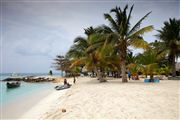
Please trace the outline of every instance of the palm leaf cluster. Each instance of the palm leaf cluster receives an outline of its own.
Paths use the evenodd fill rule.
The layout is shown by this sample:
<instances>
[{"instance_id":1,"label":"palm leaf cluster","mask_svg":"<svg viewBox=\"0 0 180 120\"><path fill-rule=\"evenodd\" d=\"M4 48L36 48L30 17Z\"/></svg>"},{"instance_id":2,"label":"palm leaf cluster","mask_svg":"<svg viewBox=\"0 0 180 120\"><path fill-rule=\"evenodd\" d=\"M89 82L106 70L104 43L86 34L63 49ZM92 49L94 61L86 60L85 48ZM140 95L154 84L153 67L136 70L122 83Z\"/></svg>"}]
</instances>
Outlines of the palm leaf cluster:
<instances>
[{"instance_id":1,"label":"palm leaf cluster","mask_svg":"<svg viewBox=\"0 0 180 120\"><path fill-rule=\"evenodd\" d=\"M168 53L168 57L171 64L172 74L174 76L176 76L175 59L179 57L180 55L180 20L176 20L175 18L173 19L169 19L169 21L164 22L164 27L160 30L158 30L159 34L157 36L164 44L163 51L166 53Z\"/></svg>"}]
</instances>

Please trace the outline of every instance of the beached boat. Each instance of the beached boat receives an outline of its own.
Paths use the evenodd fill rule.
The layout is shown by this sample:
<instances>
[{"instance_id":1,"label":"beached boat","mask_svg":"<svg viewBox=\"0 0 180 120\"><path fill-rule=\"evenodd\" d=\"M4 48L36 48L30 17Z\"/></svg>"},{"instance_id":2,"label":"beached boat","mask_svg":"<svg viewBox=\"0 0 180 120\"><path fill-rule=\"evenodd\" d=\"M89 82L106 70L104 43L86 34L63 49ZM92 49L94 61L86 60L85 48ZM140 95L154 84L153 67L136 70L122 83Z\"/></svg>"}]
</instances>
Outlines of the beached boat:
<instances>
[{"instance_id":1,"label":"beached boat","mask_svg":"<svg viewBox=\"0 0 180 120\"><path fill-rule=\"evenodd\" d=\"M7 82L6 86L7 84L7 88L14 88L19 87L21 83L19 82Z\"/></svg>"},{"instance_id":2,"label":"beached boat","mask_svg":"<svg viewBox=\"0 0 180 120\"><path fill-rule=\"evenodd\" d=\"M69 84L65 85L60 85L55 87L56 90L61 90L70 88L72 86Z\"/></svg>"}]
</instances>

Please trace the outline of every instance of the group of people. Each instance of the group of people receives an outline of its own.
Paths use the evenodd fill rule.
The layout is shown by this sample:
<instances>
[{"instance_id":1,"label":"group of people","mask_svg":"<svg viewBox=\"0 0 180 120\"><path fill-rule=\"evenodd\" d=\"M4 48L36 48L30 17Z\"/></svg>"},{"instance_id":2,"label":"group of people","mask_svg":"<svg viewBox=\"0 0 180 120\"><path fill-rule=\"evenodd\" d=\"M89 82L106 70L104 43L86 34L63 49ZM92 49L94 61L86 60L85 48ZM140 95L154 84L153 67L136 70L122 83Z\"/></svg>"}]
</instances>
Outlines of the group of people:
<instances>
[{"instance_id":1,"label":"group of people","mask_svg":"<svg viewBox=\"0 0 180 120\"><path fill-rule=\"evenodd\" d=\"M130 79L135 80L139 80L139 79L138 75L134 76L132 76L130 71L127 72L128 74L129 81Z\"/></svg>"},{"instance_id":2,"label":"group of people","mask_svg":"<svg viewBox=\"0 0 180 120\"><path fill-rule=\"evenodd\" d=\"M67 81L67 79L64 79L64 85L70 85ZM131 72L130 71L127 72L128 74L129 81L131 78ZM73 83L75 84L76 83L76 79L74 77ZM132 77L132 79L137 79L133 77Z\"/></svg>"}]
</instances>

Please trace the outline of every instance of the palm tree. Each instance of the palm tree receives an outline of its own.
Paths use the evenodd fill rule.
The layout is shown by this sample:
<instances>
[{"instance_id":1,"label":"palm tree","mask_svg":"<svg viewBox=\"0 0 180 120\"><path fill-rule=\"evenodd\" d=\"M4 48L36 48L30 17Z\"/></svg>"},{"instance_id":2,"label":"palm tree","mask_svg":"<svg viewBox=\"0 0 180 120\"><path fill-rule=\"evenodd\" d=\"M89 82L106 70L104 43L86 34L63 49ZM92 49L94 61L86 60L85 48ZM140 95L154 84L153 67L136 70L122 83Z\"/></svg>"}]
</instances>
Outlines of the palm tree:
<instances>
[{"instance_id":1,"label":"palm tree","mask_svg":"<svg viewBox=\"0 0 180 120\"><path fill-rule=\"evenodd\" d=\"M57 70L61 70L63 73L63 70L66 74L67 76L67 73L71 73L69 72L71 71L69 65L70 67L71 63L69 59L64 56L59 55L58 54L54 60L56 62L54 62L52 67L53 67Z\"/></svg>"},{"instance_id":2,"label":"palm tree","mask_svg":"<svg viewBox=\"0 0 180 120\"><path fill-rule=\"evenodd\" d=\"M163 50L164 51L167 53L168 53L170 64L171 62L172 75L173 77L176 76L175 60L180 54L180 20L178 20L174 19L176 18L172 19L170 17L169 22L167 21L164 22L164 27L157 31L160 33L157 36L158 38L164 42L165 46Z\"/></svg>"},{"instance_id":3,"label":"palm tree","mask_svg":"<svg viewBox=\"0 0 180 120\"><path fill-rule=\"evenodd\" d=\"M138 73L139 71L140 73L141 66L139 64L135 63L131 63L127 65L127 67L131 73L132 77L132 79L135 78L133 79L139 80Z\"/></svg>"},{"instance_id":4,"label":"palm tree","mask_svg":"<svg viewBox=\"0 0 180 120\"><path fill-rule=\"evenodd\" d=\"M133 51L132 53L131 51L127 53L126 60L126 65L133 63L136 63L137 59L135 55L133 55Z\"/></svg>"},{"instance_id":5,"label":"palm tree","mask_svg":"<svg viewBox=\"0 0 180 120\"><path fill-rule=\"evenodd\" d=\"M170 72L170 70L169 66L168 66L164 64L162 65L161 66L158 70L158 73L162 75L165 75L167 78Z\"/></svg>"},{"instance_id":6,"label":"palm tree","mask_svg":"<svg viewBox=\"0 0 180 120\"><path fill-rule=\"evenodd\" d=\"M158 63L159 59L158 61L159 55L158 57L157 51L156 51L151 48L150 48L143 53L138 55L137 58L138 61L137 61L141 67L140 68L142 73L146 75L146 79L148 74L149 76L150 74L150 79L153 80L153 76L156 72L158 65Z\"/></svg>"},{"instance_id":7,"label":"palm tree","mask_svg":"<svg viewBox=\"0 0 180 120\"><path fill-rule=\"evenodd\" d=\"M153 26L147 26L140 29L140 25L142 22L151 12L148 13L143 17L132 27L130 27L130 21L131 15L133 8L133 6L131 6L129 14L127 14L128 5L127 4L123 10L122 11L120 7L117 7L113 9L111 9L110 13L115 13L115 17L114 18L109 14L108 13L104 14L105 19L107 19L110 24L110 27L105 25L99 27L99 32L103 33L104 35L102 36L104 40L104 44L106 44L108 45L109 43L114 45L114 49L117 49L117 54L120 58L121 69L122 75L122 82L127 82L126 69L126 58L128 47L131 46L145 48L147 47L147 42L145 41L144 40L142 36L145 32L148 32L152 30L153 28Z\"/></svg>"},{"instance_id":8,"label":"palm tree","mask_svg":"<svg viewBox=\"0 0 180 120\"><path fill-rule=\"evenodd\" d=\"M101 77L103 76L101 66L103 65L100 65L100 55L98 49L100 49L101 48L99 44L93 45L93 40L98 38L97 37L92 37L92 35L96 33L96 30L92 27L88 27L90 28L85 29L85 34L87 35L86 39L85 37L78 37L74 40L74 44L73 45L70 49L67 54L67 58L68 57L72 58L72 63L71 67L77 66L80 65L85 66L88 70L93 71L95 71L97 75L100 82L105 82L105 80ZM100 44L102 44L101 42Z\"/></svg>"}]
</instances>

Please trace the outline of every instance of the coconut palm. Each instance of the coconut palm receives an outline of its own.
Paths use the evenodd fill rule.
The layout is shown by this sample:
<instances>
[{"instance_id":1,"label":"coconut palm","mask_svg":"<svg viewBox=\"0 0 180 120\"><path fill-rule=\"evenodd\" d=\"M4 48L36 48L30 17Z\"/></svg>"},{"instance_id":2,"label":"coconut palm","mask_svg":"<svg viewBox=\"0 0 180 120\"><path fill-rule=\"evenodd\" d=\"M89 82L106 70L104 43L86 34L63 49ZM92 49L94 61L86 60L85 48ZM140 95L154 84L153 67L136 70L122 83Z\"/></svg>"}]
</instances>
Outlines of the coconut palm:
<instances>
[{"instance_id":1,"label":"coconut palm","mask_svg":"<svg viewBox=\"0 0 180 120\"><path fill-rule=\"evenodd\" d=\"M130 27L130 21L131 15L133 8L133 6L131 6L129 14L127 14L128 5L127 4L123 10L119 7L117 7L113 9L111 9L110 13L115 13L115 17L113 19L112 15L108 14L109 13L104 14L105 19L107 19L110 24L110 27L105 25L101 26L100 26L98 31L104 34L102 37L103 37L102 42L104 39L104 44L106 44L108 45L109 43L114 45L114 49L117 49L117 54L120 58L121 69L122 75L122 82L127 82L126 69L126 58L128 47L131 46L145 48L147 47L147 42L145 41L144 40L142 36L145 32L148 32L152 30L153 28L153 26L147 26L140 29L140 25L142 22L151 12L148 13L143 17L132 27Z\"/></svg>"},{"instance_id":2,"label":"coconut palm","mask_svg":"<svg viewBox=\"0 0 180 120\"><path fill-rule=\"evenodd\" d=\"M170 70L169 66L168 66L164 64L162 65L161 66L158 70L158 73L162 75L165 75L167 78L170 72Z\"/></svg>"},{"instance_id":3,"label":"coconut palm","mask_svg":"<svg viewBox=\"0 0 180 120\"><path fill-rule=\"evenodd\" d=\"M126 65L133 63L136 63L137 59L135 55L133 55L133 52L128 52L126 58Z\"/></svg>"},{"instance_id":4,"label":"coconut palm","mask_svg":"<svg viewBox=\"0 0 180 120\"><path fill-rule=\"evenodd\" d=\"M169 21L164 22L164 27L157 31L160 33L157 36L158 38L164 42L165 46L163 50L164 52L168 53L170 64L171 62L172 76L176 76L175 60L180 54L180 20L176 20L175 18L173 19L169 19Z\"/></svg>"},{"instance_id":5,"label":"coconut palm","mask_svg":"<svg viewBox=\"0 0 180 120\"><path fill-rule=\"evenodd\" d=\"M141 65L141 72L146 75L147 78L147 75L150 75L150 79L153 80L153 75L156 74L156 71L158 67L158 63L159 59L158 59L159 57L157 53L157 51L156 51L151 48L149 48L149 49L144 52L144 53L138 55L137 57L139 65Z\"/></svg>"},{"instance_id":6,"label":"coconut palm","mask_svg":"<svg viewBox=\"0 0 180 120\"><path fill-rule=\"evenodd\" d=\"M95 37L91 37L92 34L95 34L96 30L92 27L88 27L90 28L85 29L85 34L87 35L86 39L85 37L78 37L74 40L74 44L73 45L67 54L68 57L73 58L71 67L77 66L80 65L84 66L90 71L95 71L97 75L100 82L104 82L105 80L101 77L103 76L102 71L102 67L100 67L104 65L102 65L102 61L100 65L100 54L99 49L101 49L101 48L99 44L93 45L93 41L96 37L97 40L97 36ZM101 42L100 44L102 44Z\"/></svg>"},{"instance_id":7,"label":"coconut palm","mask_svg":"<svg viewBox=\"0 0 180 120\"><path fill-rule=\"evenodd\" d=\"M131 63L127 65L127 67L131 73L132 77L132 79L139 80L138 73L139 71L140 73L141 66L139 64L135 63Z\"/></svg>"}]
</instances>

